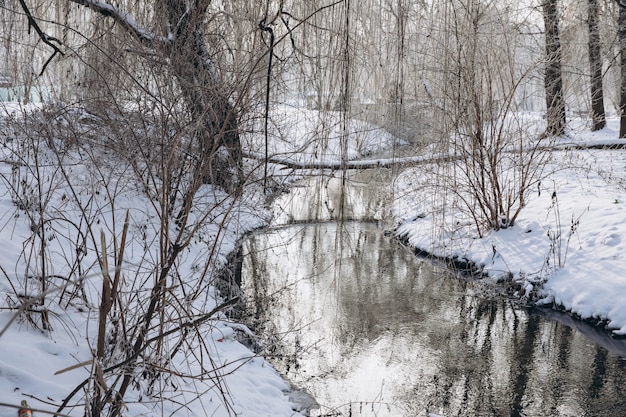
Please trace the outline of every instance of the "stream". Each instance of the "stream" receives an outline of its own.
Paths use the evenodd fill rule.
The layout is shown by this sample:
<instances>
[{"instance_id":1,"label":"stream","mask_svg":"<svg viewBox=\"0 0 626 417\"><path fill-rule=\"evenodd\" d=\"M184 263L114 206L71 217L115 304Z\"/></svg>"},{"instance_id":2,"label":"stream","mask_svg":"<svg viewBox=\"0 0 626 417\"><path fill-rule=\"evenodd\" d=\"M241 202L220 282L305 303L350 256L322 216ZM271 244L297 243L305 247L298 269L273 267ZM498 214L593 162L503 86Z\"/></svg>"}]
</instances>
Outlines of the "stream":
<instances>
[{"instance_id":1,"label":"stream","mask_svg":"<svg viewBox=\"0 0 626 417\"><path fill-rule=\"evenodd\" d=\"M312 416L492 416L626 416L626 340L613 338L607 332L554 310L522 308L480 281L460 277L444 268L417 257L384 230L392 197L391 174L388 170L370 170L332 177L311 177L274 201L275 219L271 227L251 236L243 246L242 280L250 314L250 324L264 340L262 353L296 386L307 390L320 405L311 411Z\"/></svg>"}]
</instances>

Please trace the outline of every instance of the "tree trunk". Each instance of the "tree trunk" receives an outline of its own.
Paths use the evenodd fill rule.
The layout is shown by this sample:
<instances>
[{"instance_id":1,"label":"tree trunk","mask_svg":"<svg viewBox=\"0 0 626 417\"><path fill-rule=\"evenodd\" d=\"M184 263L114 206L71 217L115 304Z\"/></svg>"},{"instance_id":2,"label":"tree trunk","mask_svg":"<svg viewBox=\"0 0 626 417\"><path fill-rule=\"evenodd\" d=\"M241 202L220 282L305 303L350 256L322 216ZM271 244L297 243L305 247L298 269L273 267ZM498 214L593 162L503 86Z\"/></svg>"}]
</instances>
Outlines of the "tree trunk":
<instances>
[{"instance_id":1,"label":"tree trunk","mask_svg":"<svg viewBox=\"0 0 626 417\"><path fill-rule=\"evenodd\" d=\"M606 125L606 121L604 108L603 91L602 59L601 52L601 44L598 23L598 17L599 13L598 0L588 0L588 19L589 41L589 56L591 81L592 131L602 130Z\"/></svg>"},{"instance_id":2,"label":"tree trunk","mask_svg":"<svg viewBox=\"0 0 626 417\"><path fill-rule=\"evenodd\" d=\"M173 43L169 47L167 53L170 66L180 88L189 111L191 121L194 126L193 135L198 157L196 168L196 176L203 181L220 186L231 192L241 185L243 178L241 167L242 156L236 111L230 103L210 56L202 30L206 9L198 6L188 11L183 2L168 0L163 1L169 27L176 28ZM225 159L218 151L223 145L229 156Z\"/></svg>"},{"instance_id":3,"label":"tree trunk","mask_svg":"<svg viewBox=\"0 0 626 417\"><path fill-rule=\"evenodd\" d=\"M620 129L619 138L626 138L626 9L620 7L618 20L619 24L619 34L620 56L620 66L621 70L620 81Z\"/></svg>"},{"instance_id":4,"label":"tree trunk","mask_svg":"<svg viewBox=\"0 0 626 417\"><path fill-rule=\"evenodd\" d=\"M564 134L566 123L565 105L563 92L561 64L561 50L558 21L557 0L545 0L543 3L543 16L545 28L545 33L546 63L544 84L545 84L546 107L547 111L546 117L547 121L546 135L551 136L559 136Z\"/></svg>"}]
</instances>

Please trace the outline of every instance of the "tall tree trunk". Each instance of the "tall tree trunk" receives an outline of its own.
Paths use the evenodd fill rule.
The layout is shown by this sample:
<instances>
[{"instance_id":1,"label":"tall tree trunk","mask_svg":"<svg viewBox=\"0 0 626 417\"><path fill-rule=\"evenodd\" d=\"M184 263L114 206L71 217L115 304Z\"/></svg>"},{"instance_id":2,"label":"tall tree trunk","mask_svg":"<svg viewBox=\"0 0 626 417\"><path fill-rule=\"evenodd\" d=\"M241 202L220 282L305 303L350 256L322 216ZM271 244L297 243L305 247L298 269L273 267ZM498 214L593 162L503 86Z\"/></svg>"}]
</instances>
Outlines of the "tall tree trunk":
<instances>
[{"instance_id":1,"label":"tall tree trunk","mask_svg":"<svg viewBox=\"0 0 626 417\"><path fill-rule=\"evenodd\" d=\"M170 66L180 88L189 111L191 120L195 126L194 133L195 145L199 151L196 168L198 179L221 186L230 191L234 191L243 181L241 167L242 157L236 110L231 105L211 59L202 29L205 20L206 6L202 6L203 1L189 9L181 1L162 0L168 23L170 28L175 28L174 39L167 52ZM229 157L225 160L217 151L224 145Z\"/></svg>"},{"instance_id":2,"label":"tall tree trunk","mask_svg":"<svg viewBox=\"0 0 626 417\"><path fill-rule=\"evenodd\" d=\"M626 5L623 0L616 0L619 7L618 24L618 32L620 55L620 68L621 72L620 79L620 129L619 138L626 138Z\"/></svg>"},{"instance_id":3,"label":"tall tree trunk","mask_svg":"<svg viewBox=\"0 0 626 417\"><path fill-rule=\"evenodd\" d=\"M559 32L557 4L557 0L544 0L542 7L545 30L546 65L544 78L547 114L546 115L547 122L546 135L551 136L559 136L564 134L566 123L565 103L563 92L561 62L561 48Z\"/></svg>"},{"instance_id":4,"label":"tall tree trunk","mask_svg":"<svg viewBox=\"0 0 626 417\"><path fill-rule=\"evenodd\" d=\"M604 108L601 45L598 23L599 11L598 0L588 0L589 59L590 63L591 86L592 124L592 131L602 130L606 125L606 121Z\"/></svg>"}]
</instances>

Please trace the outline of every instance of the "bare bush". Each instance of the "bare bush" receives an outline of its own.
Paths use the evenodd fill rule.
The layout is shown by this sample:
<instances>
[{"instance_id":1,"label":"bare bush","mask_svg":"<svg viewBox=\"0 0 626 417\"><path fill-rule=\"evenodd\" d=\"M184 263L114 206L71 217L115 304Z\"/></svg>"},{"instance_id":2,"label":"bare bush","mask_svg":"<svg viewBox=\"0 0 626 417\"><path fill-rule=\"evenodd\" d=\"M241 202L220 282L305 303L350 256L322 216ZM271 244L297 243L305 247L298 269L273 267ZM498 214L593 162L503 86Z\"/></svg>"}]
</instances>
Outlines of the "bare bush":
<instances>
[{"instance_id":1,"label":"bare bush","mask_svg":"<svg viewBox=\"0 0 626 417\"><path fill-rule=\"evenodd\" d=\"M445 189L443 199L451 193L455 195L461 209L472 221L480 236L486 230L506 228L513 224L524 205L525 196L541 177L542 166L548 156L549 138L538 136L538 120L519 112L526 98L521 88L541 67L541 56L535 56L536 61L518 63L515 55L523 52L513 19L508 9L478 1L470 1L463 7L442 6L442 37L437 40L445 46L445 53L435 64L439 72L435 79L441 80L430 87L431 97L441 121L438 127L441 139L440 148L455 157L452 164L441 169L440 180Z\"/></svg>"},{"instance_id":2,"label":"bare bush","mask_svg":"<svg viewBox=\"0 0 626 417\"><path fill-rule=\"evenodd\" d=\"M222 304L215 305L212 279L225 263L224 252L231 250L232 238L227 237L240 227L237 221L242 209L253 213L257 208L246 208L246 200L205 183L192 175L197 162L188 155L187 144L192 140L181 133L172 136L174 120L168 112L137 109L124 113L102 108L96 114L76 106L53 105L5 121L14 139L5 145L12 168L1 177L11 191L15 207L14 218L28 217L31 230L16 268L24 273L6 275L14 289L13 307L34 325L49 332L62 323L49 315L62 315L65 309L87 312L97 309L99 318L92 348L94 358L78 365L91 367L91 375L63 400L58 412L83 406L87 415L119 415L127 403L147 394L160 401L172 401L171 394L163 385L182 387L194 380L219 389L221 376L231 367L211 363L211 347L205 336L215 324L216 314L228 308L236 299L224 299ZM223 404L229 408L228 393L223 391Z\"/></svg>"}]
</instances>

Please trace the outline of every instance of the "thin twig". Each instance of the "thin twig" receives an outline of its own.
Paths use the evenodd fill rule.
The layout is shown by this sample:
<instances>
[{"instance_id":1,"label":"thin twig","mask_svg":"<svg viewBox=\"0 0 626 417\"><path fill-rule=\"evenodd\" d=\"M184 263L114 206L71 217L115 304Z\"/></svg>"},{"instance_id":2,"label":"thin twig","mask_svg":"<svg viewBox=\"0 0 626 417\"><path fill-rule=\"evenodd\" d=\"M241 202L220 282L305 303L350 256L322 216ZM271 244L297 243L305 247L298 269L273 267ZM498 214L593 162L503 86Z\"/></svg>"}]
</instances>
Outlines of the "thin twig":
<instances>
[{"instance_id":1,"label":"thin twig","mask_svg":"<svg viewBox=\"0 0 626 417\"><path fill-rule=\"evenodd\" d=\"M125 360L119 363L105 369L101 372L104 374L126 365L135 359L153 342L161 339L166 336L186 328L196 326L209 319L216 313L237 302L240 298L236 297L217 306L209 312L194 321L185 323L163 334L147 340L145 342L141 348L137 350ZM83 381L64 399L55 416L64 416L59 412L64 409L72 398L92 379L88 378Z\"/></svg>"},{"instance_id":2,"label":"thin twig","mask_svg":"<svg viewBox=\"0 0 626 417\"><path fill-rule=\"evenodd\" d=\"M61 417L73 417L66 414L40 409L33 408L31 407L26 407L30 410L35 413L49 414ZM0 402L0 407L7 407L17 409L25 408L23 406Z\"/></svg>"},{"instance_id":3,"label":"thin twig","mask_svg":"<svg viewBox=\"0 0 626 417\"><path fill-rule=\"evenodd\" d=\"M52 55L47 59L42 68L40 72L39 76L43 75L48 65L57 54L64 55L60 48L51 42L57 42L60 46L61 42L57 38L50 36L43 32L39 25L33 16L26 4L24 0L19 0L21 6L28 19L29 31L31 27L35 30L38 36L44 44L50 46L53 50Z\"/></svg>"}]
</instances>

